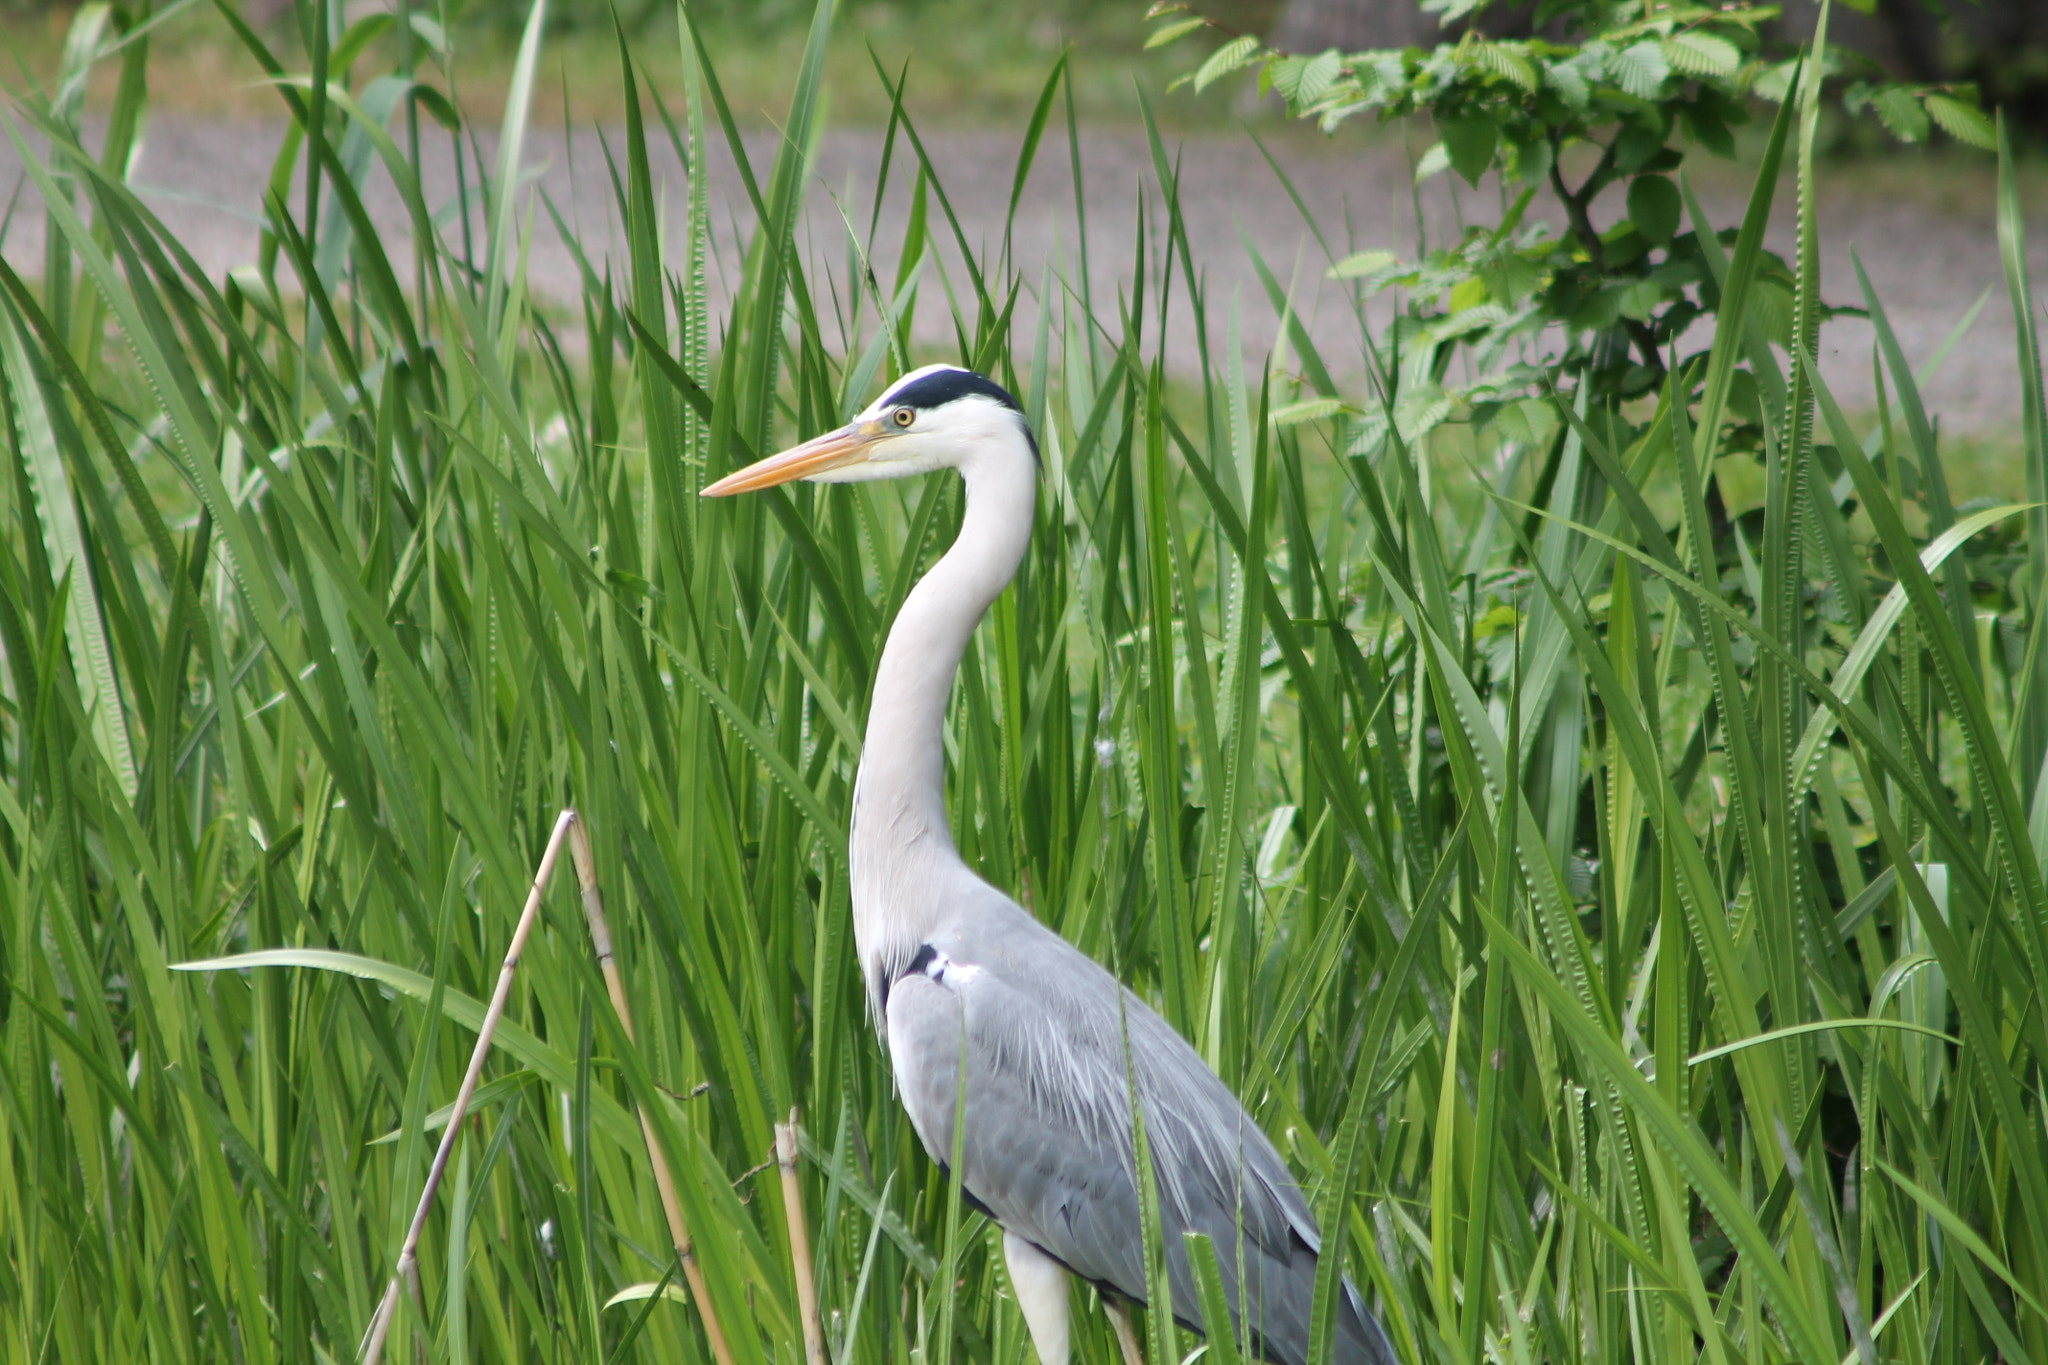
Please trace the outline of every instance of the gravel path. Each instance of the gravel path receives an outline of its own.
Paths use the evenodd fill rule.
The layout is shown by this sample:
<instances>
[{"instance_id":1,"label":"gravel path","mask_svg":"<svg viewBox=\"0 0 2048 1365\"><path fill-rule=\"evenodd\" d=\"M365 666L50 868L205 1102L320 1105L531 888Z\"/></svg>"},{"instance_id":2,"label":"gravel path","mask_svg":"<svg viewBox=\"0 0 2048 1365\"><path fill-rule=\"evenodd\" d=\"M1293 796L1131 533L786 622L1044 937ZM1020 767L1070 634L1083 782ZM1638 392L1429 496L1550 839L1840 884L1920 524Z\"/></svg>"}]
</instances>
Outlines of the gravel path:
<instances>
[{"instance_id":1,"label":"gravel path","mask_svg":"<svg viewBox=\"0 0 2048 1365\"><path fill-rule=\"evenodd\" d=\"M1837 303L1858 299L1849 248L1857 248L1911 356L1926 357L1986 288L1995 293L1929 390L1930 405L1953 431L2010 432L2019 420L2011 319L1999 265L1989 174L1944 173L1941 192L1899 184L1823 185L1824 294ZM1212 343L1221 344L1234 305L1248 357L1270 347L1278 323L1248 256L1252 246L1294 295L1332 369L1355 380L1362 371L1356 329L1295 206L1250 138L1230 134L1177 141L1186 229L1209 294ZM259 200L282 129L278 124L156 116L133 175L156 211L214 276L254 257ZM1335 249L1388 247L1412 258L1418 234L1405 157L1397 142L1313 139L1290 131L1272 150ZM1091 286L1100 309L1130 287L1140 197L1148 200L1147 236L1159 240L1156 181L1142 130L1092 132L1082 140ZM878 130L845 129L823 138L801 238L817 278L846 279L848 217L865 235L883 142ZM571 219L593 261L621 249L602 139L619 149L620 132L535 130L529 138L526 175ZM1017 159L1011 134L928 129L923 142L970 243L991 253L999 247ZM1018 212L1011 251L1033 291L1048 260L1071 271L1077 237L1072 175L1063 129L1050 129ZM752 217L735 165L721 142L710 169L719 281L734 273ZM1868 325L1843 319L1825 331L1823 365L1848 408L1872 408ZM537 201L529 280L542 299L571 304L579 293L576 265ZM910 198L909 149L900 139L873 253L882 280L892 280ZM1448 235L1460 212L1478 222L1499 210L1495 192L1468 193L1439 176L1423 199L1433 239ZM1735 171L1706 166L1701 190L1709 211L1724 223L1738 222L1747 185ZM684 172L661 138L653 165L674 242L684 219ZM18 211L3 249L18 269L41 272L42 215ZM2048 202L2031 186L2029 253L2038 302L2048 302ZM445 136L437 134L426 147L428 201L438 206L452 198L456 168ZM381 170L373 170L366 201L396 250L408 223ZM952 338L938 277L928 270L915 330L936 344ZM1170 319L1169 363L1190 368L1194 354L1190 312L1177 297ZM946 271L957 292L968 288L936 199L930 208ZM747 154L764 179L776 144L773 131L748 137ZM20 171L12 148L0 144L0 191L12 190ZM1772 246L1790 254L1790 194L1784 194ZM1019 302L1019 323L1030 327L1036 303ZM1531 212L1561 223L1555 203ZM482 153L494 164L497 149L486 136Z\"/></svg>"}]
</instances>

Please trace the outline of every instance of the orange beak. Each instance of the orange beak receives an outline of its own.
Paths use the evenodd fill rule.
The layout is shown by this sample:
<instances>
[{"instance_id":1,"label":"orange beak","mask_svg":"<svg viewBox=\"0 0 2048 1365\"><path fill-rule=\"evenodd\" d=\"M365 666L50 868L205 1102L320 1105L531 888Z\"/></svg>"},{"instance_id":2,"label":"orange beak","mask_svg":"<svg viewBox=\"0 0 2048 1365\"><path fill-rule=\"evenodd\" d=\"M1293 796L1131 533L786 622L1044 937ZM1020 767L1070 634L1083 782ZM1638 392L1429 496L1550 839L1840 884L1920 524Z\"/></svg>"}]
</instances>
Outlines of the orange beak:
<instances>
[{"instance_id":1,"label":"orange beak","mask_svg":"<svg viewBox=\"0 0 2048 1365\"><path fill-rule=\"evenodd\" d=\"M811 477L866 460L874 443L888 434L881 422L872 420L848 425L732 473L702 490L703 497L723 497Z\"/></svg>"}]
</instances>

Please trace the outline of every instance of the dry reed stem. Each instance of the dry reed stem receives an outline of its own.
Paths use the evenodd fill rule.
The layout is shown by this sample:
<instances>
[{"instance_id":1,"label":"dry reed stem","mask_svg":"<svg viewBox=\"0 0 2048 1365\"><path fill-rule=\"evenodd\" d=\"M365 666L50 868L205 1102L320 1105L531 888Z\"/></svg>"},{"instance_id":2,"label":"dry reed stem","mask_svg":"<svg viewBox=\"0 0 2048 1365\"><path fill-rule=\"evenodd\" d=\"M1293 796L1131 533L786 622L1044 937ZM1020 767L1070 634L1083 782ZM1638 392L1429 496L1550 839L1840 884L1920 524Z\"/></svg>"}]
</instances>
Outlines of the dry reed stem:
<instances>
[{"instance_id":1,"label":"dry reed stem","mask_svg":"<svg viewBox=\"0 0 2048 1365\"><path fill-rule=\"evenodd\" d=\"M730 1350L707 1289L680 1206L672 1174L644 1107L637 1111L672 1243L691 1295L699 1309L708 1342L717 1365L732 1365ZM594 858L585 826L579 821L570 826L569 841L594 949L616 1014L629 1041L635 1037L630 1009L626 999L597 882Z\"/></svg>"},{"instance_id":2,"label":"dry reed stem","mask_svg":"<svg viewBox=\"0 0 2048 1365\"><path fill-rule=\"evenodd\" d=\"M377 1365L397 1307L401 1283L411 1283L417 1296L417 1252L429 1211L453 1150L490 1049L495 1029L507 1003L514 974L546 891L566 833L576 827L576 812L565 808L558 817L544 851L500 971L498 982L479 1028L477 1040L390 1281L366 1335L362 1356L363 1365Z\"/></svg>"},{"instance_id":3,"label":"dry reed stem","mask_svg":"<svg viewBox=\"0 0 2048 1365\"><path fill-rule=\"evenodd\" d=\"M1140 1343L1130 1309L1122 1304L1106 1303L1108 1314L1111 1320L1125 1365L1146 1365L1142 1347Z\"/></svg>"},{"instance_id":4,"label":"dry reed stem","mask_svg":"<svg viewBox=\"0 0 2048 1365\"><path fill-rule=\"evenodd\" d=\"M781 1175L790 1246L793 1258L799 1307L808 1365L828 1365L816 1292L813 1265L797 1167L797 1140L798 1110L792 1106L788 1121L775 1125L776 1152Z\"/></svg>"}]
</instances>

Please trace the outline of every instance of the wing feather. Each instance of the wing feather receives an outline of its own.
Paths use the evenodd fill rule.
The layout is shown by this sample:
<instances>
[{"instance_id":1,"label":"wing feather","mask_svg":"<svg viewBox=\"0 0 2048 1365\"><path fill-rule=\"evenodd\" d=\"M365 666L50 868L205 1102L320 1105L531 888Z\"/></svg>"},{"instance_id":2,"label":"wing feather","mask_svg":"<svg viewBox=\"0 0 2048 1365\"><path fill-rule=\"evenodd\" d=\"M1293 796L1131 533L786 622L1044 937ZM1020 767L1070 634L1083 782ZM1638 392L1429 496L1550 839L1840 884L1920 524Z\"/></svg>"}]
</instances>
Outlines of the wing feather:
<instances>
[{"instance_id":1,"label":"wing feather","mask_svg":"<svg viewBox=\"0 0 2048 1365\"><path fill-rule=\"evenodd\" d=\"M1216 1242L1232 1312L1250 1319L1251 1335L1268 1357L1288 1365L1303 1362L1320 1236L1314 1218L1279 1154L1234 1096L1184 1038L1088 957L1005 899L998 914L985 904L954 921L965 930L933 935L932 953L888 991L886 1019L892 1062L904 1103L929 1153L949 1159L963 1046L968 1080L962 1184L1006 1229L1033 1242L1083 1277L1141 1303L1146 1296L1130 1105L1133 1082L1145 1108L1176 1318L1203 1328L1181 1233L1203 1231ZM1338 1362L1394 1365L1384 1338L1347 1285L1340 1321Z\"/></svg>"}]
</instances>

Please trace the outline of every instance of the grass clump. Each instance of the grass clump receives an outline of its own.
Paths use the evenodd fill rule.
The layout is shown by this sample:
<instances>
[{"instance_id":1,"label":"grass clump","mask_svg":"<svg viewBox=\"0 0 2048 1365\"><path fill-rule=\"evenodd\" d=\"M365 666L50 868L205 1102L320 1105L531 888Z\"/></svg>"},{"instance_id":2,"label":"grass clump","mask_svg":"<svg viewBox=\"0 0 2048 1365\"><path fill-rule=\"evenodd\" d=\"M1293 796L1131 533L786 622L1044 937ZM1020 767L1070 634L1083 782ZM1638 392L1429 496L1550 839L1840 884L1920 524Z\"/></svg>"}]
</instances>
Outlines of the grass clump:
<instances>
[{"instance_id":1,"label":"grass clump","mask_svg":"<svg viewBox=\"0 0 2048 1365\"><path fill-rule=\"evenodd\" d=\"M967 657L951 722L953 821L966 857L1160 1005L1281 1141L1337 1250L1411 1361L1963 1364L2048 1358L2048 1161L2042 1160L2048 717L2043 419L2015 188L2000 189L2022 354L2027 485L1990 507L1957 506L1906 356L1879 325L1886 405L1869 433L1850 427L1813 371L1750 324L1778 165L1813 174L1788 101L1741 232L1698 231L1718 326L1699 368L1626 411L1565 391L1542 438L1475 452L1456 488L1402 434L1400 372L1361 323L1373 393L1339 393L1301 328L1267 367L1209 320L1163 143L1121 297L963 243L960 267L930 249L956 229L895 95L892 176L922 184L899 279L837 278L793 249L835 17L821 0L773 162L747 164L718 70L686 24L674 121L644 121L630 61L611 171L629 250L591 265L570 336L528 298L518 168L546 13L536 5L515 51L498 149L473 181L474 250L446 244L411 167L443 103L345 70L350 29L296 72L241 32L292 119L259 262L218 281L200 271L121 178L148 96L141 47L78 54L118 65L103 142L88 150L71 95L24 100L11 117L53 245L37 283L0 273L0 650L0 1358L253 1361L352 1358L388 1277L541 847L565 804L584 815L635 1032L619 1027L568 889L546 899L386 1358L707 1361L633 1112L661 1145L734 1361L795 1360L804 1340L786 1191L802 1193L825 1347L835 1362L1019 1360L1026 1340L986 1223L960 1205L903 1118L863 1012L848 929L844 820L876 646L903 593L958 521L952 484L800 487L704 512L707 478L839 421L909 362L907 316L920 292L949 300L960 358L1022 395L1048 466L1034 550ZM743 161L759 216L727 315L709 305L710 206L700 178L675 238L659 232L647 146L666 137L696 166L719 138ZM1019 157L1087 155L1057 63L1018 133ZM1164 321L1185 308L1209 340L1189 399L1165 402ZM360 191L389 176L416 224L402 255L367 229ZM1717 479L1733 453L1761 466L1761 501L1731 514ZM776 1123L802 1113L793 1186L777 1176ZM1117 1359L1096 1314L1076 1320L1080 1360ZM1758 449L1725 450L1733 406L1753 400Z\"/></svg>"}]
</instances>

